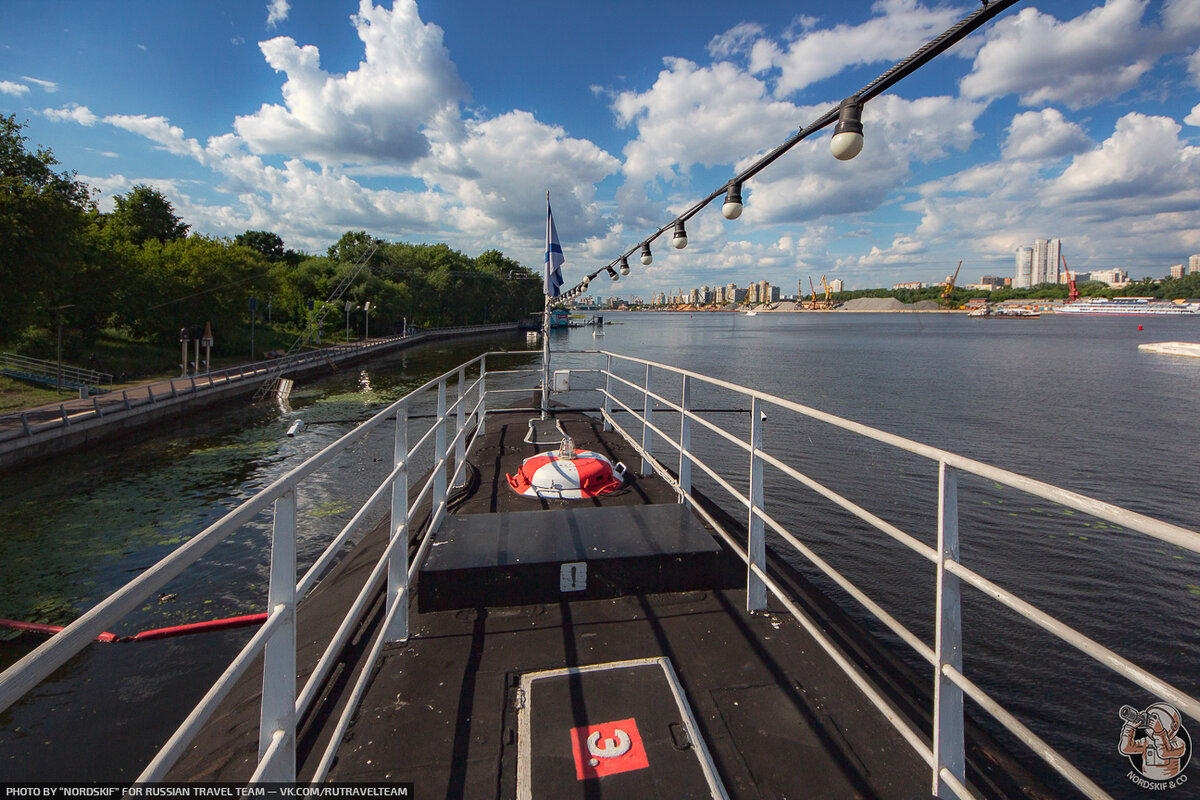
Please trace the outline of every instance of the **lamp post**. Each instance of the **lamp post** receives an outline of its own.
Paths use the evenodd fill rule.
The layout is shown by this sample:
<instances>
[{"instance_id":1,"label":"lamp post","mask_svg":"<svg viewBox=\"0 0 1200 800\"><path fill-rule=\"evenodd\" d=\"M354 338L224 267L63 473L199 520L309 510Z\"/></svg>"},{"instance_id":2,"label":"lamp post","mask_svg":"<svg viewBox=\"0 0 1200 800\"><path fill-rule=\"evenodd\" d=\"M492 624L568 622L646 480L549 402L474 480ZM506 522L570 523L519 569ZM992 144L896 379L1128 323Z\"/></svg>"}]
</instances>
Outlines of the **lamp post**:
<instances>
[{"instance_id":1,"label":"lamp post","mask_svg":"<svg viewBox=\"0 0 1200 800\"><path fill-rule=\"evenodd\" d=\"M255 321L257 306L257 297L249 297L249 309L251 317L250 336L250 360L254 362L255 344ZM269 300L268 308L271 306Z\"/></svg>"},{"instance_id":2,"label":"lamp post","mask_svg":"<svg viewBox=\"0 0 1200 800\"><path fill-rule=\"evenodd\" d=\"M189 330L186 326L180 329L181 355L181 368L182 372L181 377L186 377L188 374L188 359L187 354L189 338Z\"/></svg>"},{"instance_id":3,"label":"lamp post","mask_svg":"<svg viewBox=\"0 0 1200 800\"><path fill-rule=\"evenodd\" d=\"M350 318L350 312L354 306L351 300L347 300L344 305L346 324L345 340L348 344L350 336L349 332Z\"/></svg>"},{"instance_id":4,"label":"lamp post","mask_svg":"<svg viewBox=\"0 0 1200 800\"><path fill-rule=\"evenodd\" d=\"M364 339L369 339L369 312L371 308L371 303L367 301L363 304L364 318Z\"/></svg>"}]
</instances>

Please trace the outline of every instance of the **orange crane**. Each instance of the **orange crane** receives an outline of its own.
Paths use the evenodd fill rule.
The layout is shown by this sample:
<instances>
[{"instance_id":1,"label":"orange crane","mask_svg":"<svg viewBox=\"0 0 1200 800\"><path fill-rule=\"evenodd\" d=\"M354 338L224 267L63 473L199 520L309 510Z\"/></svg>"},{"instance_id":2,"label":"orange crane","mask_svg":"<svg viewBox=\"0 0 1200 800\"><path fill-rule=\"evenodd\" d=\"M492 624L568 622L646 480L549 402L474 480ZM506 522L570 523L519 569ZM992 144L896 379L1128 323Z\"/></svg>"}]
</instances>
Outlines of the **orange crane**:
<instances>
[{"instance_id":1,"label":"orange crane","mask_svg":"<svg viewBox=\"0 0 1200 800\"><path fill-rule=\"evenodd\" d=\"M947 284L941 296L945 299L949 298L953 289L963 262L960 260L956 269L956 271Z\"/></svg>"},{"instance_id":2,"label":"orange crane","mask_svg":"<svg viewBox=\"0 0 1200 800\"><path fill-rule=\"evenodd\" d=\"M810 289L811 297L811 309L816 310L818 306L817 296L815 290L811 276L809 276Z\"/></svg>"},{"instance_id":3,"label":"orange crane","mask_svg":"<svg viewBox=\"0 0 1200 800\"><path fill-rule=\"evenodd\" d=\"M831 298L831 287L827 281L824 274L821 279L825 294L824 308L831 309L833 305Z\"/></svg>"},{"instance_id":4,"label":"orange crane","mask_svg":"<svg viewBox=\"0 0 1200 800\"><path fill-rule=\"evenodd\" d=\"M1080 294L1078 291L1075 280L1067 267L1065 255L1060 252L1060 258L1064 272L1066 276L1068 287L1068 302L1074 302L1080 298Z\"/></svg>"}]
</instances>

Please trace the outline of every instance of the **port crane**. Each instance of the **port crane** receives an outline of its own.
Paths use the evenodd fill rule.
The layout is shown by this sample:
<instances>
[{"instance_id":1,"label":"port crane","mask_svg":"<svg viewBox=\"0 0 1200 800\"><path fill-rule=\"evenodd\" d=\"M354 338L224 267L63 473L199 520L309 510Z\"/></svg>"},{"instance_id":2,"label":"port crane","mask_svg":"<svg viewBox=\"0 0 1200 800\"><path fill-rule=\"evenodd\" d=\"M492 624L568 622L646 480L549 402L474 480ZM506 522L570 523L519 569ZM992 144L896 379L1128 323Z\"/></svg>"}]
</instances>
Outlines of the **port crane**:
<instances>
[{"instance_id":1,"label":"port crane","mask_svg":"<svg viewBox=\"0 0 1200 800\"><path fill-rule=\"evenodd\" d=\"M829 309L833 307L831 296L831 285L827 282L825 274L821 279L825 293L824 308Z\"/></svg>"},{"instance_id":2,"label":"port crane","mask_svg":"<svg viewBox=\"0 0 1200 800\"><path fill-rule=\"evenodd\" d=\"M950 297L960 271L963 262L960 260L954 274L948 282L941 296L944 300Z\"/></svg>"},{"instance_id":3,"label":"port crane","mask_svg":"<svg viewBox=\"0 0 1200 800\"><path fill-rule=\"evenodd\" d=\"M810 308L815 311L818 307L818 302L817 297L811 276L808 278L810 285L811 303Z\"/></svg>"},{"instance_id":4,"label":"port crane","mask_svg":"<svg viewBox=\"0 0 1200 800\"><path fill-rule=\"evenodd\" d=\"M1072 275L1067 266L1065 255L1060 252L1060 259L1066 278L1068 286L1068 302L1074 302L1080 298L1080 294L1077 288L1075 279Z\"/></svg>"}]
</instances>

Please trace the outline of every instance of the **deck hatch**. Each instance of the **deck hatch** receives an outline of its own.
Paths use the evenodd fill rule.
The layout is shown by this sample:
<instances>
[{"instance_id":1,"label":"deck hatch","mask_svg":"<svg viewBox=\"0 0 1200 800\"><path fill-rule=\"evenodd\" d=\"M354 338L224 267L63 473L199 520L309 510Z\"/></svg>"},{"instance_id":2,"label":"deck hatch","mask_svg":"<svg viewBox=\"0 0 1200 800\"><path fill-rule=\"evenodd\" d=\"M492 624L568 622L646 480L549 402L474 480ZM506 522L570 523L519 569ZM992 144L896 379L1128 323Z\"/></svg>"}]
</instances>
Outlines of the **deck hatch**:
<instances>
[{"instance_id":1,"label":"deck hatch","mask_svg":"<svg viewBox=\"0 0 1200 800\"><path fill-rule=\"evenodd\" d=\"M526 673L520 677L520 691L525 701L518 711L517 798L531 800L535 797L580 798L595 796L591 786L598 781L606 795L630 797L728 798L669 659L660 657Z\"/></svg>"},{"instance_id":2,"label":"deck hatch","mask_svg":"<svg viewBox=\"0 0 1200 800\"><path fill-rule=\"evenodd\" d=\"M444 520L417 583L420 611L597 599L628 595L723 588L727 579L721 568L722 550L684 504L665 504L645 506L611 506L448 516Z\"/></svg>"}]
</instances>

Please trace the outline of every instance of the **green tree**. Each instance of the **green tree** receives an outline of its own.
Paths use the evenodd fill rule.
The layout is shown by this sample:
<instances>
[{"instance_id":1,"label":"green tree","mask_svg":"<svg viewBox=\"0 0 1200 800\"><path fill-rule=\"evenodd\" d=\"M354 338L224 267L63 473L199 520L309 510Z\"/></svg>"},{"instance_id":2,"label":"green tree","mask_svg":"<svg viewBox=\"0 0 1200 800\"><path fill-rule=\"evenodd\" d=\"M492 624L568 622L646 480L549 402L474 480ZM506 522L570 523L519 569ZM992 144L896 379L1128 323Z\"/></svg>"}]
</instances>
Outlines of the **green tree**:
<instances>
[{"instance_id":1,"label":"green tree","mask_svg":"<svg viewBox=\"0 0 1200 800\"><path fill-rule=\"evenodd\" d=\"M285 260L285 249L283 239L273 232L248 230L235 237L235 244L246 247L257 252L269 261L274 262Z\"/></svg>"},{"instance_id":2,"label":"green tree","mask_svg":"<svg viewBox=\"0 0 1200 800\"><path fill-rule=\"evenodd\" d=\"M77 239L85 223L85 215L91 204L88 188L70 172L54 172L53 167L59 164L49 149L28 150L22 133L24 125L11 116L0 116L0 287L0 340L8 340L14 333L41 317L47 307L62 305L77 265Z\"/></svg>"},{"instance_id":3,"label":"green tree","mask_svg":"<svg viewBox=\"0 0 1200 800\"><path fill-rule=\"evenodd\" d=\"M185 237L190 226L175 215L172 204L160 191L146 184L135 185L127 195L116 195L115 200L116 208L108 217L107 222L117 234L138 246L152 239L164 242L176 241Z\"/></svg>"}]
</instances>

